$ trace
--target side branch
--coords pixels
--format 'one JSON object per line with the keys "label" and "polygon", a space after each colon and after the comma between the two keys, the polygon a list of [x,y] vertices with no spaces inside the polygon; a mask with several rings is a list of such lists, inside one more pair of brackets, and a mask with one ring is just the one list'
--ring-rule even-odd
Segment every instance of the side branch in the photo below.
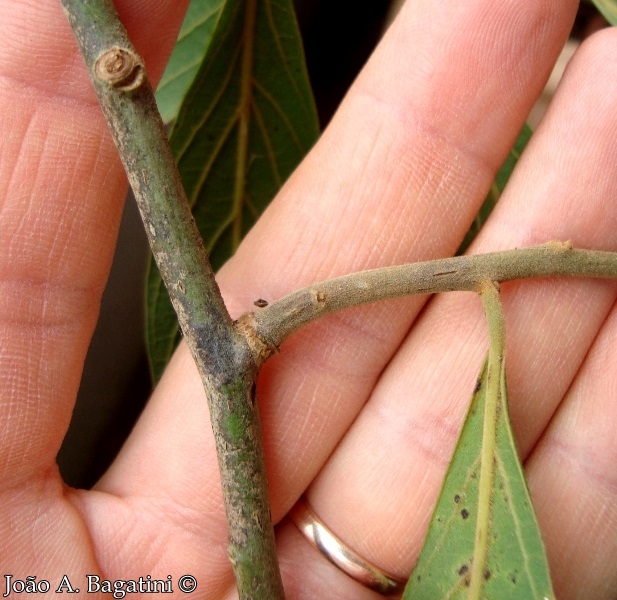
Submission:
{"label": "side branch", "polygon": [[285,338],[308,323],[327,314],[349,307],[414,294],[428,294],[451,291],[478,291],[482,281],[501,282],[525,278],[563,276],[617,278],[617,253],[574,249],[570,243],[550,242],[540,246],[478,255],[454,257],[372,270],[348,275],[315,284],[297,291],[243,318],[244,323],[254,331],[253,351],[262,360],[275,351]]}

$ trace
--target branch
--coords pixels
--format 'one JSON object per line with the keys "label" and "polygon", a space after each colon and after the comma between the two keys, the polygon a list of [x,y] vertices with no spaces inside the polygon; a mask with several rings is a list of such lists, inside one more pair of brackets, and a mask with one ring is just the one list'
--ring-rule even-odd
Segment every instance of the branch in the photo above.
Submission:
{"label": "branch", "polygon": [[207,393],[216,444],[229,528],[229,553],[235,572],[241,598],[275,599],[284,597],[275,548],[274,534],[271,520],[259,415],[253,396],[253,385],[257,370],[242,330],[234,325],[225,306],[188,204],[142,60],[133,47],[110,0],[61,0],[73,30],[135,195],[154,256],[170,296],[185,338],[196,362]]}
{"label": "branch", "polygon": [[482,281],[501,282],[534,277],[571,276],[605,278],[617,278],[617,253],[573,249],[571,243],[550,242],[540,246],[479,255],[462,256],[378,269],[347,275],[303,288],[255,312],[242,317],[243,326],[254,333],[250,340],[257,361],[262,361],[276,351],[285,338],[310,322],[335,311],[363,304],[415,294],[429,294],[451,291],[479,291]]}

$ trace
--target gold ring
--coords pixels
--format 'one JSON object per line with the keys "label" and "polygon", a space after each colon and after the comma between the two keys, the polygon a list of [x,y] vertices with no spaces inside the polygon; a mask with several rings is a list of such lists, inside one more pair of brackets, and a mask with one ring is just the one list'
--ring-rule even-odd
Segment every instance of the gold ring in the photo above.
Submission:
{"label": "gold ring", "polygon": [[399,593],[403,591],[406,581],[386,572],[359,556],[330,531],[319,517],[314,513],[305,499],[301,498],[289,513],[292,521],[309,542],[314,546],[332,563],[349,576],[363,585],[384,595]]}

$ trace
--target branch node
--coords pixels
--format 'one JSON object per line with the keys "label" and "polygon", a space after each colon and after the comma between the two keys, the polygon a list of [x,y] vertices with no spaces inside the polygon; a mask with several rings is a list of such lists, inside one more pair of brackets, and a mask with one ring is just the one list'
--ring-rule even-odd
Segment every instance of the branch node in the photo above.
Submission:
{"label": "branch node", "polygon": [[546,242],[543,246],[555,252],[556,253],[560,253],[567,252],[573,249],[573,245],[571,240],[563,241],[557,241],[553,240],[553,241]]}
{"label": "branch node", "polygon": [[477,293],[481,294],[500,292],[500,285],[499,281],[492,280],[488,278],[487,280],[483,280],[479,282],[477,289]]}
{"label": "branch node", "polygon": [[257,323],[254,313],[250,312],[242,315],[234,324],[236,329],[245,339],[250,349],[255,364],[257,368],[272,355],[279,352],[279,348],[275,345],[260,337],[257,331]]}
{"label": "branch node", "polygon": [[313,298],[317,305],[317,306],[324,305],[327,299],[326,293],[324,291],[320,290],[313,290],[312,293]]}
{"label": "branch node", "polygon": [[121,91],[128,92],[138,89],[144,82],[146,78],[146,73],[142,59],[133,50],[115,46],[103,52],[96,60],[93,68],[94,76],[101,82]]}

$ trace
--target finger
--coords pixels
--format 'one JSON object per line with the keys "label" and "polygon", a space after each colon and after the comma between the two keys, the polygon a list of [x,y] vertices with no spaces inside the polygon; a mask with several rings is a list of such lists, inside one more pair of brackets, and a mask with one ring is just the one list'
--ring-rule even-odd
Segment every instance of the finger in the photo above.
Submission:
{"label": "finger", "polygon": [[[617,371],[612,359],[617,338],[617,312],[615,305],[594,342],[555,417],[528,459],[526,466],[529,484],[549,555],[557,597],[567,600],[582,598],[612,599],[617,595],[617,570],[615,560],[617,553],[617,529],[615,465],[617,461],[617,449],[614,432],[617,425],[617,414],[614,400],[617,387]],[[585,43],[568,75],[569,86],[581,85],[583,77],[596,77],[598,89],[591,89],[585,98],[589,123],[585,136],[600,146],[597,169],[610,173],[615,155],[612,143],[597,134],[606,127],[615,132],[615,119],[610,120],[610,99],[615,100],[615,94],[602,85],[602,95],[596,96],[602,82],[616,75],[612,62],[617,43],[615,32],[608,30],[597,34]],[[578,172],[578,185],[586,188],[588,197],[599,197],[601,207],[593,228],[588,233],[592,244],[603,247],[609,227],[615,228],[615,203],[617,199],[617,182],[612,178],[612,186],[598,188],[593,169],[590,173]],[[583,58],[594,56],[593,71],[585,76]],[[584,299],[586,312],[596,304],[592,296]]]}
{"label": "finger", "polygon": [[[336,534],[368,560],[397,575],[409,575],[418,553],[472,393],[473,385],[486,351],[486,327],[479,300],[471,294],[440,295],[429,305],[396,356],[390,362],[366,407],[310,488],[309,501],[319,516],[336,526]],[[578,246],[614,250],[617,245],[617,212],[613,203],[617,197],[617,176],[610,166],[617,158],[617,120],[613,108],[617,95],[616,70],[609,58],[615,51],[617,38],[614,31],[584,46],[573,62],[549,112],[520,161],[511,183],[473,249],[474,253],[533,244],[552,239],[570,239]],[[507,321],[507,367],[511,413],[518,444],[523,457],[530,452],[564,396],[616,297],[615,282],[587,280],[551,280],[502,285]]]}
{"label": "finger", "polygon": [[[567,34],[575,9],[575,2],[554,9],[552,3],[494,2],[466,3],[448,12],[427,1],[408,3],[349,94],[328,130],[220,275],[220,283],[234,315],[250,307],[256,298],[275,299],[299,285],[351,270],[447,254],[456,249],[542,85]],[[274,517],[278,520],[312,478],[354,418],[420,308],[422,302],[416,299],[354,311],[329,318],[296,335],[266,370],[258,383],[271,479]],[[124,495],[164,490],[176,503],[207,506],[205,513],[223,518],[218,493],[196,498],[214,480],[215,464],[211,441],[200,441],[205,425],[185,415],[201,415],[205,403],[195,369],[182,348],[168,369],[132,439],[99,488]],[[159,465],[168,460],[179,466],[176,471],[159,476]],[[186,456],[199,456],[197,466],[179,467]],[[158,445],[144,443],[146,433],[157,438]],[[226,562],[220,537],[221,564]],[[186,474],[199,474],[197,482]]]}
{"label": "finger", "polygon": [[[0,550],[0,562],[20,573],[31,573],[42,566],[48,574],[69,573],[78,577],[96,571],[96,558],[83,523],[68,500],[54,461],[69,422],[88,342],[98,313],[98,305],[111,260],[126,184],[117,156],[89,84],[87,74],[61,6],[56,0],[22,1],[0,2],[0,111],[3,121],[3,134],[0,138],[0,423],[0,473],[3,481],[0,537],[6,542]],[[182,3],[147,2],[117,2],[132,32],[143,27],[139,36],[147,65],[159,74],[181,19]],[[162,31],[156,43],[146,41],[156,31]]]}
{"label": "finger", "polygon": [[617,425],[617,409],[615,405],[617,378],[614,356],[617,333],[617,311],[614,307],[601,332],[595,341],[563,404],[525,466],[531,491],[551,563],[551,569],[557,597],[564,600],[586,599],[611,600],[617,596],[617,510],[617,479],[614,471],[617,460],[617,446],[615,432]]}
{"label": "finger", "polygon": [[[86,349],[97,317],[100,298],[111,261],[126,185],[122,170],[77,49],[70,29],[58,1],[49,0],[42,2],[4,2],[0,4],[0,104],[4,120],[4,134],[0,140],[0,278],[0,419],[11,426],[0,442],[0,466],[6,482],[16,477],[26,478],[35,470],[52,466],[70,417]],[[154,2],[140,8],[133,3],[119,3],[128,26],[132,28],[152,70],[159,76],[181,18],[182,4]],[[155,45],[147,31],[162,31]]]}

